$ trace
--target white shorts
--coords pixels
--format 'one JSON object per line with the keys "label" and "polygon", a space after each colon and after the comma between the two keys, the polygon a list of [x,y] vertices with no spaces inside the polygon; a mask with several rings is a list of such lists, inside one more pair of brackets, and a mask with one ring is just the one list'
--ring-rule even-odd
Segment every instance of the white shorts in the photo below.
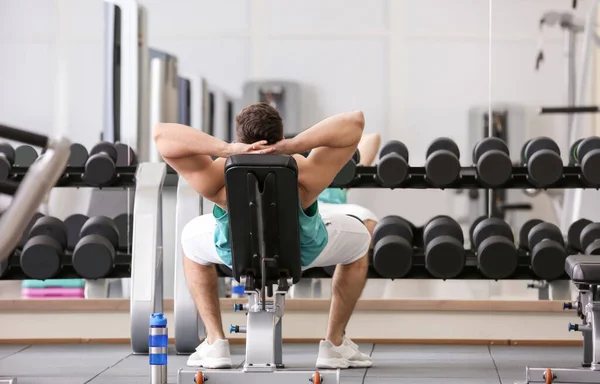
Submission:
{"label": "white shorts", "polygon": [[[323,267],[341,264],[349,264],[366,255],[369,249],[371,240],[370,235],[365,226],[355,218],[342,214],[321,214],[328,233],[328,241],[325,247],[318,257],[310,265],[301,267],[304,270],[316,267]],[[201,265],[220,264],[225,264],[217,254],[214,242],[214,234],[216,226],[216,220],[212,214],[205,214],[190,221],[183,229],[181,239],[183,251],[187,258]]]}
{"label": "white shorts", "polygon": [[362,221],[371,220],[377,222],[378,220],[375,214],[371,211],[359,205],[353,204],[335,204],[327,203],[319,201],[318,203],[320,215],[342,214],[355,216]]}

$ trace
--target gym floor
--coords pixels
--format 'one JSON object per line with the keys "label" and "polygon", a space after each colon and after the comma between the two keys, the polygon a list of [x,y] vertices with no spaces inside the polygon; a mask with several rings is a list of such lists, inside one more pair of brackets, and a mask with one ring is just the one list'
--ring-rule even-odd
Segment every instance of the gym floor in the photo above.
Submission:
{"label": "gym floor", "polygon": [[[449,346],[365,344],[360,346],[363,351],[370,352],[374,359],[374,367],[367,369],[342,370],[341,382],[350,384],[369,383],[423,384],[427,383],[444,384],[505,384],[524,381],[525,366],[540,367],[578,367],[581,359],[581,347],[465,346]],[[149,384],[148,356],[132,356],[129,345],[103,345],[78,344],[74,345],[0,345],[0,376],[18,376],[18,384],[42,383],[59,384]],[[291,368],[311,370],[315,363],[317,348],[316,344],[289,344],[284,347],[284,362]],[[169,355],[168,384],[176,383],[177,371],[184,366],[188,356]],[[244,345],[231,345],[234,364],[242,365],[244,357]]]}

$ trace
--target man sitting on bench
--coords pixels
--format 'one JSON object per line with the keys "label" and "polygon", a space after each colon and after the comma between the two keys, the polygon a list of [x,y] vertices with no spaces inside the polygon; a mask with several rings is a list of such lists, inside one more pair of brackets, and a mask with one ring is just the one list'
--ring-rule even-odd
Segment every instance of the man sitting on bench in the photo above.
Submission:
{"label": "man sitting on bench", "polygon": [[[231,267],[232,261],[224,173],[226,157],[239,154],[293,154],[298,166],[300,246],[303,270],[315,267],[338,265],[333,276],[331,304],[326,337],[320,344],[316,364],[318,368],[370,367],[372,362],[369,356],[360,352],[357,346],[345,334],[345,329],[365,284],[368,267],[368,251],[371,239],[368,230],[355,218],[342,214],[319,214],[317,197],[329,186],[333,179],[355,152],[364,128],[363,112],[342,113],[326,119],[291,139],[283,139],[283,124],[279,113],[267,104],[261,103],[245,107],[236,118],[236,143],[228,143],[185,125],[161,123],[155,127],[154,138],[159,153],[201,196],[215,203],[213,213],[200,216],[186,225],[181,235],[186,279],[197,308],[206,328],[207,337],[189,358],[188,365],[209,368],[231,368],[229,341],[224,336],[219,303],[217,274],[214,264],[224,264]],[[311,154],[306,158],[299,154],[309,150]]]}

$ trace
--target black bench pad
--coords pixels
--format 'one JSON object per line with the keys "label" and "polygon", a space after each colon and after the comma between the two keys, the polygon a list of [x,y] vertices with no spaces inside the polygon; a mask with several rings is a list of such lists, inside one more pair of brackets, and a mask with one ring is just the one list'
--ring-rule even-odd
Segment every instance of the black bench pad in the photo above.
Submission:
{"label": "black bench pad", "polygon": [[596,285],[600,285],[600,255],[572,255],[567,257],[565,264],[565,270],[574,283]]}

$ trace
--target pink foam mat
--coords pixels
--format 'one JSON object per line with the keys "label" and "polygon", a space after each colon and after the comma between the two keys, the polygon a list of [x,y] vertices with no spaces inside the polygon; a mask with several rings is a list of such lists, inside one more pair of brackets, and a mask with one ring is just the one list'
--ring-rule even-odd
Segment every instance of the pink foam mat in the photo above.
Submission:
{"label": "pink foam mat", "polygon": [[84,288],[22,288],[22,298],[84,298]]}

